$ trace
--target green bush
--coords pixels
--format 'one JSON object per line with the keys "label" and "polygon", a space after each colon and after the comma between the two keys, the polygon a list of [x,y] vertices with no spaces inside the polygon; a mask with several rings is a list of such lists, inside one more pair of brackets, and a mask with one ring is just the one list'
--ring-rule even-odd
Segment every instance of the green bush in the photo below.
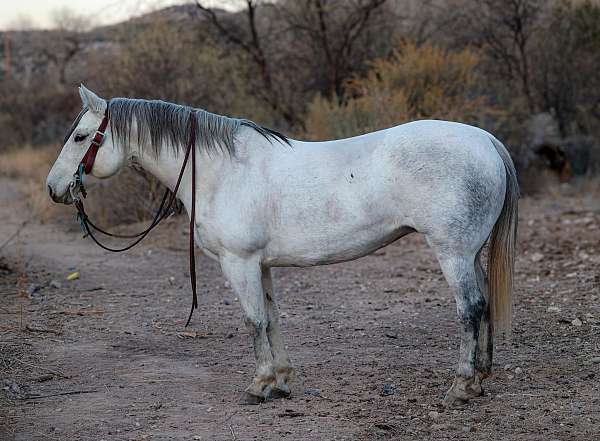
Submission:
{"label": "green bush", "polygon": [[488,102],[480,89],[477,68],[479,57],[475,51],[468,49],[454,52],[428,44],[420,46],[408,42],[395,50],[390,58],[376,60],[371,63],[371,68],[365,77],[351,79],[345,87],[349,98],[343,102],[331,101],[318,96],[310,103],[306,124],[308,137],[313,139],[336,138],[355,135],[388,127],[418,119],[443,119],[481,125],[498,113]]}

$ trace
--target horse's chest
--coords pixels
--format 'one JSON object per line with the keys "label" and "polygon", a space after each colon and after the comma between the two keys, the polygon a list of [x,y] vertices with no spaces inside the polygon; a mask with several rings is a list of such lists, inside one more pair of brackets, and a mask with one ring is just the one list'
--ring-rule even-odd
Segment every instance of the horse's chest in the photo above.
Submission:
{"label": "horse's chest", "polygon": [[264,247],[266,241],[263,229],[260,224],[251,221],[251,215],[240,208],[223,211],[211,210],[201,211],[196,219],[196,242],[205,252],[213,257],[221,256],[225,253],[232,253],[237,255],[252,254]]}

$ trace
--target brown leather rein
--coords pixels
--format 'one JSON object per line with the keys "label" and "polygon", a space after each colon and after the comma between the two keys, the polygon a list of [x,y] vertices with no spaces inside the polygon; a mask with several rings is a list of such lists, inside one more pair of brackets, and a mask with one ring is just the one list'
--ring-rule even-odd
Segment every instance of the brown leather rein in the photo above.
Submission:
{"label": "brown leather rein", "polygon": [[[167,187],[154,218],[149,226],[141,232],[131,235],[122,235],[108,232],[95,225],[89,218],[85,210],[82,198],[79,197],[79,192],[85,198],[87,194],[83,185],[83,175],[91,173],[98,151],[104,141],[109,119],[108,107],[87,151],[78,167],[78,171],[74,174],[75,180],[70,187],[71,195],[78,212],[78,219],[86,236],[90,237],[99,247],[111,252],[123,252],[129,250],[139,243],[163,220],[169,216],[182,180],[191,151],[192,200],[189,229],[190,233],[189,248],[190,281],[193,295],[191,309],[185,327],[189,325],[193,312],[198,306],[196,283],[195,256],[194,242],[195,230],[196,168],[195,152],[196,142],[197,116],[196,111],[191,111],[189,117],[189,137],[183,162],[175,187],[171,192]],[[93,231],[110,237],[135,239],[133,242],[122,248],[113,248],[105,245],[98,240]]]}

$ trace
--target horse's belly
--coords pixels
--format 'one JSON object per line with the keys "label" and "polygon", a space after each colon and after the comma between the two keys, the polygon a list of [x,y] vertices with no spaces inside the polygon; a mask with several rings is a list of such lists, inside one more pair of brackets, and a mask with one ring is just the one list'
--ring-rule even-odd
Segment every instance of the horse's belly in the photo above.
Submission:
{"label": "horse's belly", "polygon": [[264,263],[270,266],[296,266],[300,267],[331,264],[352,260],[365,256],[415,230],[407,226],[394,226],[370,228],[366,227],[360,230],[339,228],[335,231],[336,225],[325,225],[317,231],[308,231],[288,236],[287,240],[275,240],[265,249]]}

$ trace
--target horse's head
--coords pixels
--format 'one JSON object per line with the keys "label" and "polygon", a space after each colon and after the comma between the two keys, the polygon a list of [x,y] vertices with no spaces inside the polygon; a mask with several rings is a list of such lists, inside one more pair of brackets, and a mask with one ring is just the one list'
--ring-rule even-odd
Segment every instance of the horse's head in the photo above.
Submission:
{"label": "horse's head", "polygon": [[[99,97],[94,93],[81,84],[79,91],[83,105],[83,109],[65,137],[63,147],[48,176],[46,181],[49,194],[54,201],[69,204],[74,202],[69,188],[75,181],[75,176],[83,159],[91,145],[104,118],[108,105],[107,101]],[[105,131],[105,136],[88,172],[98,178],[106,178],[112,176],[126,163],[126,153],[124,149],[114,145],[110,130],[110,122]]]}

